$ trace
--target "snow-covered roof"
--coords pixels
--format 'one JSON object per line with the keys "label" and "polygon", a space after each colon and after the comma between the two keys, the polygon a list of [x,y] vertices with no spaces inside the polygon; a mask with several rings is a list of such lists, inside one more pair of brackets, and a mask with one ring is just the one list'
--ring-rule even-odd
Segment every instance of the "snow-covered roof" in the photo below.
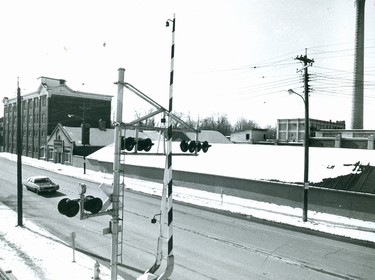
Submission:
{"label": "snow-covered roof", "polygon": [[[217,131],[211,130],[202,130],[198,135],[198,140],[201,141],[207,141],[211,144],[212,143],[220,143],[224,144],[227,143],[231,143],[231,141],[226,138],[223,134]],[[191,140],[195,140],[195,133],[193,132],[185,132],[186,136]]]}
{"label": "snow-covered roof", "polygon": [[[90,146],[105,146],[113,142],[114,136],[114,130],[112,129],[101,130],[97,128],[90,128]],[[64,126],[63,128],[69,136],[76,144],[80,144],[81,142],[81,127],[66,127]]]}

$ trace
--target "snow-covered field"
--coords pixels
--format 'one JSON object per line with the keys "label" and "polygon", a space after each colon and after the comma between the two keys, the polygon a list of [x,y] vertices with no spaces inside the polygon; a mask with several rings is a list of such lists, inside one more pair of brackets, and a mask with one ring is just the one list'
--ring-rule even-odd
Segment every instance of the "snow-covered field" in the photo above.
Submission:
{"label": "snow-covered field", "polygon": [[[17,221],[16,213],[0,203],[0,267],[4,270],[11,269],[18,279],[34,280],[79,279],[91,279],[94,275],[94,260],[77,252],[73,263],[72,249],[66,244],[28,220],[24,220],[25,228],[16,227]],[[300,181],[303,175],[303,151],[301,147],[287,147],[220,144],[212,146],[208,153],[195,157],[174,157],[174,167],[178,169],[207,173],[255,179],[274,179],[282,181]],[[302,210],[294,208],[201,191],[193,190],[175,186],[173,196],[176,200],[237,213],[241,213],[258,218],[305,228],[360,240],[375,242],[375,223],[309,211],[309,222],[302,222],[301,217]],[[316,148],[311,151],[310,173],[316,182],[327,177],[332,177],[349,173],[352,168],[342,165],[359,161],[373,165],[375,157],[375,151]],[[88,170],[86,175],[81,174],[83,169],[22,157],[23,164],[28,164],[64,174],[97,182],[111,184],[113,175]],[[129,178],[125,178],[126,187],[139,191],[160,195],[162,187],[160,184]],[[126,158],[126,163],[164,167],[164,161],[163,157],[143,156],[130,156]],[[112,160],[114,150],[109,147],[95,154],[101,153]],[[110,279],[109,270],[101,266],[101,279]],[[0,156],[16,161],[16,155],[0,152]],[[336,165],[332,170],[326,167],[330,165]],[[240,157],[233,155],[241,151]],[[251,147],[248,151],[245,147]]]}
{"label": "snow-covered field", "polygon": [[[218,175],[248,179],[273,180],[277,180],[285,182],[303,182],[304,162],[304,148],[300,146],[252,145],[241,144],[214,144],[209,149],[207,153],[200,152],[198,157],[190,156],[177,156],[173,157],[173,169],[208,174]],[[349,165],[359,161],[363,164],[375,165],[375,150],[346,149],[330,148],[321,148],[313,147],[309,149],[309,182],[320,182],[322,179],[335,177],[342,175],[349,174],[354,167]],[[137,156],[131,155],[126,157],[125,162],[132,165],[145,166],[164,168],[165,164],[164,157],[160,156]],[[113,162],[114,149],[113,144],[105,147],[87,157],[89,158],[107,162]],[[173,153],[181,153],[178,142],[173,142]],[[161,152],[163,148],[159,145],[155,144],[150,152]]]}

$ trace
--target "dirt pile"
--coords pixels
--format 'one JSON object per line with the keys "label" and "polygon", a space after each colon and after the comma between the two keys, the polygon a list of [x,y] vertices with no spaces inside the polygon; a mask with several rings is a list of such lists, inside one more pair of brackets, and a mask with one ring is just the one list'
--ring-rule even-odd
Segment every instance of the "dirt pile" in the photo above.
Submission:
{"label": "dirt pile", "polygon": [[353,164],[353,168],[351,173],[346,175],[342,175],[334,178],[326,178],[319,182],[311,185],[315,186],[340,190],[344,190],[358,192],[375,194],[375,166],[367,165],[362,165],[358,162]]}

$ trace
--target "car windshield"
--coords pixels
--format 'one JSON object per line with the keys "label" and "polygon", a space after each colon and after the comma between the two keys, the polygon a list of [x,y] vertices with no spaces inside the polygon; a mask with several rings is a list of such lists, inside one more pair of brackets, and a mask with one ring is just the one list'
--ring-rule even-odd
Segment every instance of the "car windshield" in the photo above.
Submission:
{"label": "car windshield", "polygon": [[37,183],[48,183],[52,181],[48,178],[37,178],[39,179],[35,179],[34,182]]}

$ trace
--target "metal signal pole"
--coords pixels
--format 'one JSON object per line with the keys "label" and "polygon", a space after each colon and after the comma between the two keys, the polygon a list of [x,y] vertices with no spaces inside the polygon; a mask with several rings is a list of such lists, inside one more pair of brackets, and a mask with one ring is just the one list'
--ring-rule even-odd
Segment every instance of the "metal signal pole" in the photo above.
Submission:
{"label": "metal signal pole", "polygon": [[112,203],[113,207],[112,214],[112,219],[110,229],[112,236],[111,263],[111,280],[117,280],[118,270],[118,246],[119,234],[122,230],[119,224],[120,198],[119,200],[120,186],[120,171],[121,165],[120,161],[121,141],[121,124],[122,120],[123,100],[124,74],[125,70],[126,69],[120,68],[118,70],[118,79],[117,86],[118,84],[117,103],[115,119],[114,142],[114,152],[113,175],[113,184]]}
{"label": "metal signal pole", "polygon": [[[164,224],[166,217],[168,227],[167,234],[168,232],[167,255],[167,266],[165,270],[157,279],[166,280],[172,274],[174,266],[173,243],[173,190],[172,167],[172,126],[173,92],[174,61],[175,29],[175,22],[176,24],[175,13],[172,20],[168,19],[166,23],[167,28],[169,26],[169,22],[172,22],[172,35],[171,58],[170,80],[169,95],[169,103],[167,123],[167,141],[166,158],[164,175],[163,186],[163,197],[161,221],[160,226]],[[167,210],[167,217],[165,211],[165,210]]]}

